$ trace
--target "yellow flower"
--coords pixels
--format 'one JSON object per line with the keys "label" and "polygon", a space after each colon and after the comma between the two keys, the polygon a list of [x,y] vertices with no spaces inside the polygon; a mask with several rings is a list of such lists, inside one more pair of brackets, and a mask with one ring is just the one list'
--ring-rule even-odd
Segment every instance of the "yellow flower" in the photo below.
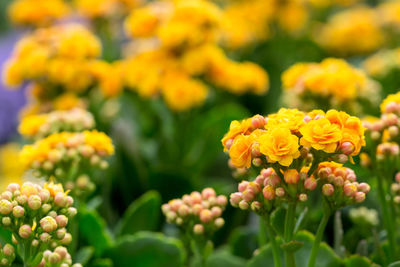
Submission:
{"label": "yellow flower", "polygon": [[66,195],[68,193],[64,192],[64,189],[61,183],[60,184],[56,184],[52,181],[48,183],[45,183],[43,187],[43,188],[48,190],[50,192],[50,196],[54,198],[57,193],[62,193]]}
{"label": "yellow flower", "polygon": [[251,125],[251,119],[245,119],[247,120],[243,120],[240,122],[236,120],[232,121],[230,124],[230,128],[228,133],[226,134],[225,135],[221,141],[224,147],[224,151],[228,150],[227,149],[226,144],[228,140],[233,139],[237,136],[242,134],[244,135],[248,135]]}
{"label": "yellow flower", "polygon": [[114,11],[115,11],[116,5],[116,1],[114,0],[74,0],[74,3],[76,8],[80,14],[86,17],[92,18],[108,16]]}
{"label": "yellow flower", "polygon": [[312,120],[304,125],[300,130],[302,136],[300,140],[300,145],[307,147],[311,147],[317,150],[321,150],[327,153],[332,153],[336,151],[339,142],[342,138],[342,133],[338,125],[331,123],[327,118],[321,118],[316,120]]}
{"label": "yellow flower", "polygon": [[267,129],[271,129],[279,127],[285,127],[289,129],[292,133],[297,133],[301,127],[305,124],[304,120],[303,120],[305,115],[304,113],[296,109],[291,109],[281,108],[277,113],[269,115],[267,123],[265,127]]}
{"label": "yellow flower", "polygon": [[126,19],[124,23],[125,32],[129,35],[133,37],[149,37],[155,34],[163,15],[161,10],[164,10],[156,7],[159,7],[156,4],[134,9],[131,13]]}
{"label": "yellow flower", "polygon": [[36,135],[39,131],[41,126],[45,123],[47,119],[47,115],[31,115],[24,117],[18,128],[19,133],[22,135],[31,137]]}
{"label": "yellow flower", "polygon": [[229,151],[229,155],[232,161],[232,162],[236,168],[250,168],[252,159],[252,146],[254,142],[254,140],[253,136],[249,135],[239,135],[237,136],[236,136],[231,147]]}
{"label": "yellow flower", "polygon": [[387,106],[388,104],[394,102],[392,103],[400,104],[400,92],[399,92],[395,94],[391,94],[386,97],[382,102],[380,106],[381,113],[387,113]]}
{"label": "yellow flower", "polygon": [[21,183],[22,177],[24,170],[21,166],[21,163],[19,159],[19,145],[14,143],[10,143],[0,146],[0,190],[5,190],[9,183]]}
{"label": "yellow flower", "polygon": [[283,166],[289,166],[294,160],[300,156],[299,147],[299,141],[297,136],[293,135],[289,129],[285,127],[281,127],[277,128],[273,128],[269,129],[265,135],[260,136],[257,140],[260,146],[260,152],[268,157],[269,162],[277,162]]}
{"label": "yellow flower", "polygon": [[85,144],[90,146],[96,150],[100,155],[106,156],[112,155],[114,152],[114,146],[113,146],[111,138],[109,137],[104,133],[95,130],[91,131],[85,131],[83,132],[84,140]]}

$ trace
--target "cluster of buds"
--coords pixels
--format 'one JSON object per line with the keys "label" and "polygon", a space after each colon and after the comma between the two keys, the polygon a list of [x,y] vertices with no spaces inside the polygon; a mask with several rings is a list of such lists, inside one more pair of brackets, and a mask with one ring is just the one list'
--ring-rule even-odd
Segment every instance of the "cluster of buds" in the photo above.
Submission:
{"label": "cluster of buds", "polygon": [[342,166],[343,165],[333,162],[324,162],[319,165],[317,171],[318,181],[321,186],[321,190],[326,199],[334,210],[338,209],[351,204],[360,203],[364,201],[366,197],[370,190],[370,186],[366,183],[358,183],[356,180],[357,178],[353,170]]}
{"label": "cluster of buds", "polygon": [[232,193],[230,196],[230,202],[232,206],[245,210],[250,209],[260,215],[270,211],[281,202],[286,201],[289,199],[297,199],[302,202],[308,201],[308,193],[317,187],[317,182],[315,178],[309,177],[305,171],[298,172],[296,169],[287,169],[282,175],[283,179],[271,168],[261,170],[261,172],[254,181],[242,181],[238,186],[238,192]]}
{"label": "cluster of buds", "polygon": [[84,174],[82,174],[75,179],[77,180],[71,181],[67,181],[65,184],[65,189],[71,191],[72,195],[79,198],[80,199],[84,199],[96,190],[96,184],[92,181],[88,175]]}
{"label": "cluster of buds", "polygon": [[91,131],[85,131],[77,133],[64,132],[53,134],[43,139],[38,141],[31,145],[25,145],[20,154],[21,161],[27,169],[32,168],[38,176],[50,177],[53,176],[61,180],[71,180],[65,172],[66,166],[71,166],[79,164],[95,166],[104,169],[108,167],[108,162],[104,159],[114,153],[114,148],[111,139],[104,133],[93,130]]}
{"label": "cluster of buds", "polygon": [[24,258],[25,263],[33,260],[37,254],[48,248],[54,248],[60,245],[69,245],[72,240],[71,234],[67,232],[67,227],[69,220],[76,216],[77,210],[72,206],[74,201],[64,190],[61,184],[56,184],[52,183],[46,184],[42,187],[36,184],[26,182],[21,186],[15,183],[8,185],[7,190],[0,194],[0,222],[3,228],[12,232],[12,237],[13,241],[16,245],[21,246],[22,251],[28,250],[32,252],[28,255],[20,255],[28,258]]}
{"label": "cluster of buds", "polygon": [[393,201],[398,204],[400,204],[400,172],[397,172],[395,176],[395,182],[391,184],[391,191],[393,195]]}
{"label": "cluster of buds", "polygon": [[163,205],[162,210],[169,223],[177,224],[183,228],[188,229],[196,235],[206,234],[208,236],[223,226],[225,222],[221,215],[227,204],[227,198],[223,195],[217,195],[214,189],[210,188],[204,188],[201,193],[196,191],[190,194],[186,194],[180,199],[174,199]]}
{"label": "cluster of buds", "polygon": [[349,213],[349,216],[352,221],[356,224],[361,226],[365,226],[374,227],[379,225],[379,218],[377,210],[373,209],[369,209],[363,206],[356,208],[352,208]]}
{"label": "cluster of buds", "polygon": [[59,246],[54,249],[54,251],[48,250],[44,251],[43,256],[43,258],[41,262],[37,267],[82,267],[81,263],[72,264],[72,260],[71,256],[66,248],[62,246]]}
{"label": "cluster of buds", "polygon": [[95,122],[92,114],[84,109],[79,108],[75,108],[67,111],[61,110],[53,111],[47,114],[37,114],[24,117],[19,126],[19,133],[25,137],[29,139],[34,139],[36,140],[44,138],[54,133],[57,133],[65,131],[72,132],[80,132],[84,130],[92,129],[95,125]]}
{"label": "cluster of buds", "polygon": [[11,266],[16,256],[14,247],[10,244],[5,244],[2,248],[0,244],[0,266]]}

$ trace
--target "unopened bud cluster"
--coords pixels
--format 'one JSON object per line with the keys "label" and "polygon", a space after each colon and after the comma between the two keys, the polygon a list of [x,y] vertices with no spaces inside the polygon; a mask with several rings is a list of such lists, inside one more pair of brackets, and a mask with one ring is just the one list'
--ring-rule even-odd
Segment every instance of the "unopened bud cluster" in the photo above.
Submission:
{"label": "unopened bud cluster", "polygon": [[14,247],[10,244],[5,244],[2,248],[0,244],[0,266],[12,266],[12,264],[16,256]]}
{"label": "unopened bud cluster", "polygon": [[162,210],[169,223],[177,224],[185,229],[189,229],[193,233],[197,235],[201,235],[203,234],[210,235],[215,231],[223,226],[225,222],[221,215],[227,204],[227,198],[223,195],[217,195],[214,189],[210,188],[204,188],[201,193],[196,191],[190,194],[186,194],[180,199],[174,199],[163,205]]}
{"label": "unopened bud cluster", "polygon": [[71,194],[75,197],[79,197],[77,198],[83,199],[88,196],[95,191],[96,187],[95,183],[91,180],[89,176],[85,174],[84,174],[77,176],[76,180],[72,181],[67,181],[65,184],[65,189],[71,191]]}
{"label": "unopened bud cluster", "polygon": [[280,202],[290,199],[297,199],[302,202],[307,201],[309,192],[314,190],[317,186],[317,181],[312,177],[308,177],[307,173],[303,171],[299,173],[297,170],[293,169],[286,170],[283,174],[283,180],[272,168],[268,168],[261,171],[254,181],[242,181],[238,187],[238,192],[232,193],[230,196],[230,202],[232,206],[245,210],[250,209],[259,214],[271,211],[274,206],[278,206]]}
{"label": "unopened bud cluster", "polygon": [[43,176],[47,177],[54,176],[61,180],[67,175],[65,172],[66,166],[80,163],[99,167],[103,169],[108,167],[108,163],[104,159],[114,153],[114,148],[111,139],[104,133],[94,130],[76,133],[66,132],[56,133],[36,142],[32,145],[27,145],[23,147],[20,156],[21,160],[26,168],[32,168],[38,176]]}
{"label": "unopened bud cluster", "polygon": [[44,138],[51,134],[65,131],[70,132],[79,132],[91,129],[95,126],[95,122],[93,117],[91,113],[83,109],[79,108],[75,108],[67,111],[61,110],[57,110],[47,114],[37,114],[24,117],[22,121],[19,126],[19,130],[20,134],[29,139],[34,139],[36,140]]}
{"label": "unopened bud cluster", "polygon": [[322,185],[321,189],[322,193],[330,204],[333,209],[338,209],[351,204],[363,202],[370,190],[370,186],[366,183],[357,183],[354,171],[339,164],[332,162],[324,162],[319,165],[317,172],[318,182]]}
{"label": "unopened bud cluster", "polygon": [[363,206],[362,207],[356,208],[352,208],[349,213],[349,216],[352,221],[356,224],[362,226],[372,227],[380,225],[379,224],[379,218],[377,210],[373,209],[369,209]]}
{"label": "unopened bud cluster", "polygon": [[391,190],[393,197],[393,201],[398,204],[400,204],[400,172],[399,172],[395,174],[395,179],[394,183],[391,184]]}
{"label": "unopened bud cluster", "polygon": [[40,252],[48,248],[54,248],[60,245],[69,245],[72,240],[71,234],[67,232],[67,226],[69,221],[76,215],[77,211],[72,205],[74,201],[72,197],[68,196],[61,184],[56,184],[52,183],[46,184],[42,187],[36,184],[26,182],[21,186],[15,183],[8,185],[7,190],[1,193],[0,198],[0,223],[3,228],[12,232],[13,242],[24,249],[28,248],[32,251],[31,255],[35,255]]}
{"label": "unopened bud cluster", "polygon": [[59,246],[54,249],[54,251],[48,250],[44,251],[43,256],[43,258],[41,262],[37,267],[82,267],[82,265],[78,263],[74,264],[72,264],[72,260],[71,256],[68,252],[67,248],[66,248],[62,246]]}

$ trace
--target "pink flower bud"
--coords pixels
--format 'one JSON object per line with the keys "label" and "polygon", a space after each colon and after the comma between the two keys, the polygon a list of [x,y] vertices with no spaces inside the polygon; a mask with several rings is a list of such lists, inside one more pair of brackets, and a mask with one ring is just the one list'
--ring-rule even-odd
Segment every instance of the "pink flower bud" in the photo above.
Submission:
{"label": "pink flower bud", "polygon": [[334,185],[338,187],[342,187],[344,185],[344,181],[342,177],[340,176],[338,176],[334,178],[333,183]]}
{"label": "pink flower bud", "polygon": [[210,206],[214,206],[217,205],[217,198],[214,196],[212,196],[207,199],[209,200],[207,200]]}
{"label": "pink flower bud", "polygon": [[13,216],[17,218],[20,218],[24,216],[25,211],[23,207],[18,205],[14,207],[13,210]]}
{"label": "pink flower bud", "polygon": [[354,198],[356,203],[360,203],[364,201],[366,197],[365,193],[361,192],[356,192]]}
{"label": "pink flower bud", "polygon": [[64,228],[60,228],[62,229],[58,229],[56,232],[56,236],[58,239],[62,239],[64,238],[66,233],[66,229]]}
{"label": "pink flower bud", "polygon": [[385,114],[382,116],[383,122],[385,125],[389,126],[398,124],[398,118],[395,114],[391,113],[387,114]]}
{"label": "pink flower bud", "polygon": [[221,228],[225,223],[224,219],[222,218],[217,218],[214,223],[217,228]]}
{"label": "pink flower bud", "polygon": [[7,186],[7,191],[9,191],[13,193],[18,190],[20,190],[20,188],[19,184],[15,183],[12,183]]}
{"label": "pink flower bud", "polygon": [[322,193],[326,196],[332,196],[334,193],[334,188],[332,184],[324,184],[322,187]]}
{"label": "pink flower bud", "polygon": [[345,195],[349,197],[353,197],[357,191],[357,187],[353,184],[345,184],[343,188],[343,191]]}
{"label": "pink flower bud", "polygon": [[50,241],[51,239],[51,235],[50,235],[47,233],[42,233],[40,236],[40,240],[44,243],[46,243]]}
{"label": "pink flower bud", "polygon": [[242,192],[242,197],[245,201],[249,202],[253,200],[255,197],[255,195],[253,191],[250,190],[246,190]]}
{"label": "pink flower bud", "polygon": [[212,214],[210,210],[206,209],[205,209],[200,212],[200,219],[203,223],[207,223],[211,221],[212,219]]}
{"label": "pink flower bud", "polygon": [[13,195],[10,191],[6,191],[1,194],[1,198],[7,200],[11,201]]}
{"label": "pink flower bud", "polygon": [[360,183],[358,186],[358,190],[366,194],[369,193],[370,190],[370,186],[366,183]]}
{"label": "pink flower bud", "polygon": [[264,169],[261,171],[261,175],[265,178],[267,178],[274,172],[272,168],[266,168],[268,169]]}
{"label": "pink flower bud", "polygon": [[380,132],[376,131],[372,131],[371,134],[371,139],[377,141],[375,140],[379,140],[381,136]]}
{"label": "pink flower bud", "polygon": [[178,212],[178,214],[181,216],[187,216],[189,213],[189,207],[187,205],[183,204],[179,207]]}
{"label": "pink flower bud", "polygon": [[237,193],[232,193],[230,196],[230,202],[233,207],[238,207],[240,201],[242,200],[241,193],[235,192]]}
{"label": "pink flower bud", "polygon": [[195,224],[193,228],[193,232],[197,235],[200,235],[204,233],[204,226],[200,224]]}
{"label": "pink flower bud", "polygon": [[243,210],[247,210],[249,208],[249,204],[244,200],[243,200],[239,202],[239,208]]}
{"label": "pink flower bud", "polygon": [[0,201],[0,212],[2,215],[6,215],[10,213],[12,211],[13,207],[12,203],[10,201],[3,199],[1,200]]}
{"label": "pink flower bud", "polygon": [[57,215],[55,219],[59,227],[62,228],[66,227],[68,223],[68,218],[64,215]]}
{"label": "pink flower bud", "polygon": [[248,185],[247,190],[249,190],[253,192],[255,194],[257,194],[261,192],[261,188],[260,185],[254,182],[250,182]]}
{"label": "pink flower bud", "polygon": [[234,140],[231,138],[232,139],[228,139],[225,144],[226,148],[229,150],[230,149],[232,145]]}
{"label": "pink flower bud", "polygon": [[348,160],[348,156],[344,154],[338,154],[337,156],[337,160],[338,162],[343,164],[347,162]]}
{"label": "pink flower bud", "polygon": [[42,202],[47,202],[50,198],[50,193],[47,189],[43,189],[39,191],[38,195],[40,198]]}
{"label": "pink flower bud", "polygon": [[182,199],[184,203],[190,206],[192,205],[192,200],[190,196],[191,195],[186,194],[184,195],[183,195]]}
{"label": "pink flower bud", "polygon": [[169,204],[163,204],[161,208],[163,213],[165,214],[171,210]]}
{"label": "pink flower bud", "polygon": [[11,218],[9,217],[3,217],[1,221],[4,226],[10,226],[11,224]]}
{"label": "pink flower bud", "polygon": [[214,218],[219,217],[222,215],[222,209],[219,207],[215,206],[213,207],[212,207],[211,211],[212,215]]}
{"label": "pink flower bud", "polygon": [[388,129],[389,136],[392,138],[396,137],[398,135],[399,131],[398,127],[396,126],[390,126]]}
{"label": "pink flower bud", "polygon": [[241,181],[243,182],[239,183],[238,188],[239,192],[244,192],[242,191],[246,190],[247,187],[249,183],[248,181]]}
{"label": "pink flower bud", "polygon": [[55,205],[61,207],[65,207],[67,203],[67,199],[64,193],[60,192],[56,193],[56,194],[54,198],[54,201]]}
{"label": "pink flower bud", "polygon": [[194,193],[193,191],[190,195],[192,200],[192,203],[196,204],[196,203],[200,204],[202,201],[202,197],[200,193],[196,191]]}
{"label": "pink flower bud", "polygon": [[27,202],[27,198],[28,199],[26,195],[21,195],[16,198],[16,199],[18,203],[18,204],[23,205]]}
{"label": "pink flower bud", "polygon": [[195,204],[192,208],[192,210],[195,215],[199,215],[202,210],[203,210],[203,206],[200,204]]}
{"label": "pink flower bud", "polygon": [[64,237],[61,241],[61,244],[66,246],[70,244],[72,240],[72,237],[70,233],[66,233]]}
{"label": "pink flower bud", "polygon": [[274,199],[275,197],[275,192],[274,188],[270,185],[268,185],[264,187],[263,191],[263,195],[265,199],[270,200]]}
{"label": "pink flower bud", "polygon": [[308,198],[307,194],[302,193],[302,194],[299,195],[299,199],[301,202],[305,202],[309,199]]}
{"label": "pink flower bud", "polygon": [[310,122],[312,119],[312,117],[308,115],[306,115],[305,117],[304,115],[303,121],[306,123]]}
{"label": "pink flower bud", "polygon": [[57,228],[57,224],[56,220],[52,217],[50,216],[46,216],[40,220],[40,225],[43,230],[48,233],[55,231]]}
{"label": "pink flower bud", "polygon": [[394,197],[394,201],[397,205],[398,204],[400,203],[400,196],[396,196]]}
{"label": "pink flower bud", "polygon": [[346,155],[351,155],[354,151],[355,148],[353,144],[349,142],[346,141],[341,144],[341,151]]}
{"label": "pink flower bud", "polygon": [[280,184],[281,180],[279,176],[275,173],[271,174],[271,175],[268,180],[269,181],[269,185],[270,185],[274,187],[278,186]]}
{"label": "pink flower bud", "polygon": [[59,254],[62,259],[66,258],[68,254],[68,252],[66,248],[61,246],[58,247],[53,251],[58,254]]}
{"label": "pink flower bud", "polygon": [[262,205],[261,203],[257,201],[253,201],[251,204],[251,207],[252,211],[257,212],[261,210],[262,206]]}
{"label": "pink flower bud", "polygon": [[9,257],[13,255],[14,255],[15,251],[14,247],[13,246],[9,244],[5,244],[3,248],[3,252],[5,255],[5,256]]}
{"label": "pink flower bud", "polygon": [[213,188],[205,188],[204,190],[203,188],[202,194],[201,192],[203,199],[207,199],[211,197],[216,197],[216,193]]}
{"label": "pink flower bud", "polygon": [[296,169],[289,169],[284,172],[284,179],[287,184],[297,184],[299,180],[299,174]]}
{"label": "pink flower bud", "polygon": [[72,197],[70,196],[66,196],[67,206],[69,206],[69,207],[73,205],[74,201]]}
{"label": "pink flower bud", "polygon": [[285,191],[284,188],[280,187],[276,188],[275,192],[276,196],[281,197],[283,197],[285,195]]}
{"label": "pink flower bud", "polygon": [[226,196],[222,195],[219,195],[217,198],[217,203],[218,205],[223,207],[227,205],[227,200]]}
{"label": "pink flower bud", "polygon": [[391,102],[388,103],[385,107],[385,113],[394,113],[396,111],[397,107],[397,106],[396,102],[391,101]]}
{"label": "pink flower bud", "polygon": [[73,218],[77,213],[77,209],[73,207],[69,207],[67,211],[67,215],[71,218]]}
{"label": "pink flower bud", "polygon": [[252,160],[252,164],[256,167],[260,167],[263,163],[263,160],[260,158],[255,158]]}
{"label": "pink flower bud", "polygon": [[255,129],[263,127],[265,124],[265,120],[263,116],[259,115],[255,115],[251,120],[251,125],[252,123],[253,128],[255,128]]}
{"label": "pink flower bud", "polygon": [[309,178],[308,178],[304,181],[304,185],[305,189],[309,190],[311,191],[315,189],[317,185],[317,182],[315,178],[311,177]]}
{"label": "pink flower bud", "polygon": [[19,234],[21,238],[26,239],[30,237],[32,233],[32,228],[30,226],[25,224],[26,225],[22,225],[19,229]]}
{"label": "pink flower bud", "polygon": [[59,263],[61,260],[61,259],[60,255],[56,253],[52,253],[49,257],[48,259],[50,263],[54,265]]}
{"label": "pink flower bud", "polygon": [[33,210],[38,210],[41,206],[41,198],[37,195],[31,195],[28,199],[28,206]]}

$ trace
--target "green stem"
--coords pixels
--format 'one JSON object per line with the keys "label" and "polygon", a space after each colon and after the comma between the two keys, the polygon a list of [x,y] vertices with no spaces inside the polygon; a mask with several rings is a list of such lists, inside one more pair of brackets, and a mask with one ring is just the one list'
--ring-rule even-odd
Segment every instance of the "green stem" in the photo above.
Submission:
{"label": "green stem", "polygon": [[312,248],[308,263],[308,267],[314,267],[315,265],[316,259],[321,241],[323,236],[324,231],[329,220],[331,213],[332,212],[329,211],[325,212],[321,221],[319,225],[314,243],[312,247]]}
{"label": "green stem", "polygon": [[[264,222],[263,224],[263,218],[264,218],[265,221],[266,219],[264,217],[269,216],[268,214],[263,217],[261,217],[259,217],[259,230],[258,239],[259,245],[260,247],[266,245],[268,240],[267,239],[267,234],[269,235],[267,227],[268,227]],[[269,218],[268,219],[269,221]]]}
{"label": "green stem", "polygon": [[282,266],[280,253],[279,248],[277,244],[275,239],[275,235],[270,222],[270,218],[269,214],[268,214],[263,217],[265,222],[265,226],[270,242],[272,250],[274,262],[274,266],[276,267],[280,267]]}
{"label": "green stem", "polygon": [[[293,237],[295,221],[296,202],[293,202],[289,203],[288,208],[286,214],[285,222],[284,237],[285,242],[289,242],[292,241]],[[288,267],[295,267],[296,265],[295,261],[294,252],[289,251],[285,251],[285,255],[286,265]]]}
{"label": "green stem", "polygon": [[389,261],[390,263],[393,259],[394,254],[395,256],[395,238],[393,228],[392,219],[389,212],[388,207],[388,205],[385,192],[384,193],[383,176],[379,176],[377,177],[378,185],[378,193],[381,207],[383,215],[384,221],[384,225],[386,229],[388,241],[389,241]]}

